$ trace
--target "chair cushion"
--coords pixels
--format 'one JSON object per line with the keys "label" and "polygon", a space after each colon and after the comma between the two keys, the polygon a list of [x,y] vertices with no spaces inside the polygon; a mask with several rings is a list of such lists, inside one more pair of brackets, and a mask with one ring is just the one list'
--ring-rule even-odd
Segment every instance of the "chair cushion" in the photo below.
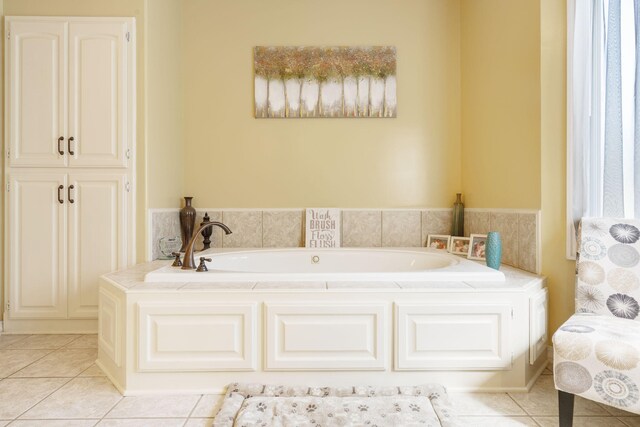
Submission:
{"label": "chair cushion", "polygon": [[576,312],[586,312],[612,316],[628,319],[640,320],[640,220],[605,218],[584,218],[581,223],[579,256],[577,264]]}
{"label": "chair cushion", "polygon": [[588,313],[579,313],[574,315],[560,327],[553,337],[554,357],[554,378],[557,389],[635,413],[640,413],[640,323],[626,319]]}

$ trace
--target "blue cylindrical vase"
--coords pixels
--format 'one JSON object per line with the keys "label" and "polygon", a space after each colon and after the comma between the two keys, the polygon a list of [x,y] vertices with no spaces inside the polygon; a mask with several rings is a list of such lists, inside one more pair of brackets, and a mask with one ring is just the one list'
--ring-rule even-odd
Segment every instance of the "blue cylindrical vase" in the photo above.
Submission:
{"label": "blue cylindrical vase", "polygon": [[486,265],[491,268],[498,270],[500,268],[502,252],[502,246],[500,234],[499,232],[489,232],[487,235],[485,256],[486,254]]}

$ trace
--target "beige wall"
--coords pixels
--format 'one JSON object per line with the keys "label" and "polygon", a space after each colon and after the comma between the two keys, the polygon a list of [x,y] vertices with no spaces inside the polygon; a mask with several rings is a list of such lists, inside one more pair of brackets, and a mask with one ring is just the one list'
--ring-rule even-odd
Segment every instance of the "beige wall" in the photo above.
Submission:
{"label": "beige wall", "polygon": [[462,184],[466,197],[467,205],[479,208],[540,208],[541,189],[540,181],[540,20],[539,0],[463,0],[461,11],[462,125]]}
{"label": "beige wall", "polygon": [[[4,279],[5,275],[4,248],[4,220],[2,220],[2,225],[0,228],[0,249],[0,320],[2,320],[4,309]],[[0,123],[2,124],[0,127],[0,135],[3,135],[3,142],[4,140],[4,102],[0,102]],[[2,23],[0,23],[0,29],[4,35],[4,0],[0,0],[0,16],[2,19]],[[2,58],[2,65],[0,71],[0,76],[2,76],[2,80],[4,83],[4,42],[0,47],[0,51]],[[2,213],[2,218],[4,219],[4,197],[0,197],[0,213]],[[4,100],[4,84],[0,84],[0,99]],[[0,176],[4,177],[4,161],[0,163]],[[2,144],[4,152],[4,144]]]}
{"label": "beige wall", "polygon": [[176,207],[183,192],[184,168],[183,126],[182,115],[183,111],[182,47],[182,0],[152,0],[147,2],[146,19],[146,75],[145,79],[146,85],[146,135],[147,207],[152,208]]}
{"label": "beige wall", "polygon": [[461,14],[462,124],[462,183],[468,207],[542,209],[542,274],[547,276],[550,293],[550,331],[555,331],[574,311],[574,262],[565,259],[566,157],[566,0],[462,0]]}
{"label": "beige wall", "polygon": [[541,146],[542,225],[542,271],[547,276],[550,293],[550,330],[555,331],[574,311],[575,261],[565,260],[566,187],[566,0],[541,0],[541,69],[542,89],[541,93],[542,111],[541,129],[542,133]]}
{"label": "beige wall", "polygon": [[[328,0],[321,3],[297,0],[216,2],[208,0],[190,0],[183,3],[185,159],[185,191],[194,197],[195,206],[220,207],[294,207],[317,206],[368,207],[450,206],[460,188],[460,125],[459,0]],[[257,45],[396,45],[398,58],[397,66],[399,111],[397,119],[253,119],[253,91],[252,48]]]}

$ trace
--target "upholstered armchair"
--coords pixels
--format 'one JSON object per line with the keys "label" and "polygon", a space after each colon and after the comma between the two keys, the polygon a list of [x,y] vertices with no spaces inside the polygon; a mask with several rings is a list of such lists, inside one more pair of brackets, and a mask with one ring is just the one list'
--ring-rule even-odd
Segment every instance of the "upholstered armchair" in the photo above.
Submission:
{"label": "upholstered armchair", "polygon": [[561,427],[572,426],[574,395],[635,413],[640,413],[640,316],[640,220],[631,220],[600,218],[584,218],[581,224],[577,265],[576,298],[576,313],[560,327],[553,336],[555,385],[558,392]]}

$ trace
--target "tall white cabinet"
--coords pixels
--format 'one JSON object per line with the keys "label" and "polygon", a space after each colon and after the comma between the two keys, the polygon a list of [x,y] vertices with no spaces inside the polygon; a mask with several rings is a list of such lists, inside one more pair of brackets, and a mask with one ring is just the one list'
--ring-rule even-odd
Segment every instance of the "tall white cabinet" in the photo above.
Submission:
{"label": "tall white cabinet", "polygon": [[73,332],[97,330],[98,278],[101,274],[128,266],[135,262],[135,24],[134,18],[5,17],[5,292],[4,325],[6,331],[47,332]]}

